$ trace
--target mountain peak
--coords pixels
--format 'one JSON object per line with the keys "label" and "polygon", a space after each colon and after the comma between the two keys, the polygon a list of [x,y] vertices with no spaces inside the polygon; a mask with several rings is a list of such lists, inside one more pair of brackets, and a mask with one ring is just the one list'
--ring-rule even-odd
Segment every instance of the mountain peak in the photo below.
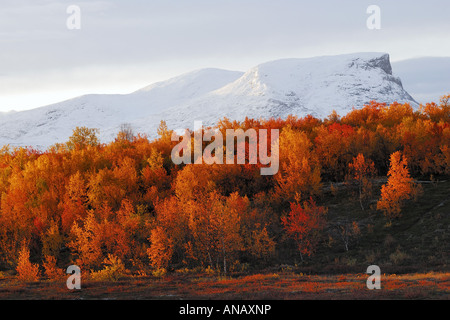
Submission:
{"label": "mountain peak", "polygon": [[[290,114],[301,116],[309,114],[322,118],[327,116],[333,109],[344,115],[354,107],[361,107],[373,100],[389,103],[395,102],[408,102],[415,106],[419,106],[410,95],[404,90],[400,79],[393,75],[388,53],[358,53],[334,56],[326,56],[311,58],[295,58],[276,60],[264,63],[252,68],[237,80],[197,100],[190,106],[191,114],[198,113],[202,110],[212,117],[214,113],[220,112],[228,117],[235,117],[239,115],[239,119],[245,116],[254,117],[268,116],[285,117]],[[208,105],[215,105],[214,108],[207,108]]]}
{"label": "mountain peak", "polygon": [[404,90],[400,79],[394,76],[388,53],[356,53],[334,56],[326,56],[311,58],[298,58],[282,59],[259,64],[246,72],[230,71],[212,68],[196,70],[165,81],[158,82],[127,95],[89,95],[32,110],[1,115],[0,120],[0,144],[27,145],[44,149],[55,143],[67,141],[76,125],[100,129],[100,139],[105,142],[113,140],[123,123],[130,123],[136,133],[144,133],[154,138],[160,121],[165,120],[170,128],[175,129],[192,128],[195,120],[200,120],[206,125],[215,125],[220,118],[227,117],[234,120],[242,120],[246,117],[255,118],[285,117],[289,115],[304,116],[308,114],[321,118],[327,117],[333,109],[343,116],[354,107],[359,108],[373,100],[388,103],[396,102],[403,103],[408,102],[414,107],[418,106],[414,99]]}

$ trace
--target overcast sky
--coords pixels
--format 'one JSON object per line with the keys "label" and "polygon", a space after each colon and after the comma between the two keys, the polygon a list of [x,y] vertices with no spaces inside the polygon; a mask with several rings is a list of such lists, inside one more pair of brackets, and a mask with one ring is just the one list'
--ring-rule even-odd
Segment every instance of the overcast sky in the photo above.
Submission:
{"label": "overcast sky", "polygon": [[[61,0],[0,0],[0,111],[29,109],[88,93],[129,93],[154,82],[200,68],[211,67],[244,71],[263,62],[282,58],[305,57],[366,51],[389,52],[393,61],[426,56],[450,56],[450,20],[448,14],[450,4],[448,0],[407,1],[403,0],[317,0],[313,1],[287,0],[97,0],[82,1]],[[366,25],[368,5],[377,4],[381,9],[381,30],[369,30]],[[69,5],[77,5],[81,10],[81,30],[68,30],[66,23],[70,15],[66,11]]]}

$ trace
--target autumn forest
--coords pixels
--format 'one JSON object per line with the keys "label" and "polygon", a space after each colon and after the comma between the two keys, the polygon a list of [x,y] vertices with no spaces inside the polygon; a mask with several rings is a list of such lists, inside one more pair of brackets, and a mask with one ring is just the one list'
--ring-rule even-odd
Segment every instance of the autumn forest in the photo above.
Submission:
{"label": "autumn forest", "polygon": [[[176,165],[171,161],[171,151],[177,143],[171,140],[172,130],[162,121],[158,131],[158,138],[151,140],[125,126],[114,141],[106,144],[100,143],[96,128],[78,127],[66,143],[55,145],[45,151],[5,146],[0,150],[0,271],[10,273],[19,280],[60,279],[69,265],[78,265],[84,274],[92,279],[113,280],[117,277],[147,275],[160,276],[185,270],[200,270],[225,275],[252,270],[261,270],[280,265],[304,267],[307,271],[330,272],[329,264],[349,266],[376,264],[384,254],[392,265],[401,266],[402,259],[414,266],[414,250],[424,250],[431,242],[420,240],[421,246],[405,253],[405,244],[396,237],[395,232],[402,229],[404,221],[422,218],[408,215],[412,208],[421,208],[420,201],[426,204],[424,214],[442,203],[427,203],[428,188],[449,188],[444,182],[450,177],[450,96],[444,96],[440,102],[423,105],[416,111],[407,104],[382,104],[375,102],[341,116],[332,112],[326,119],[291,116],[285,119],[249,119],[239,122],[224,118],[214,128],[225,133],[226,129],[279,129],[279,172],[272,176],[260,175],[260,164],[210,165],[206,164]],[[443,271],[448,265],[448,247],[449,231],[444,221],[444,230],[433,235],[443,252],[434,251],[434,267]]]}

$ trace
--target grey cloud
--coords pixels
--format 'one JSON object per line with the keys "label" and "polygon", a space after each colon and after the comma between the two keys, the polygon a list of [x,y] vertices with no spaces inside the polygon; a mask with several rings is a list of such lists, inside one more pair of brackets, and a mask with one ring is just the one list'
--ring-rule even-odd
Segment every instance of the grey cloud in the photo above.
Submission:
{"label": "grey cloud", "polygon": [[[22,76],[24,84],[39,75],[43,86],[52,86],[51,80],[69,78],[65,86],[70,87],[79,79],[90,78],[91,82],[101,81],[102,75],[97,74],[99,80],[88,73],[93,69],[104,70],[106,76],[115,69],[125,70],[130,65],[136,77],[145,78],[138,72],[148,72],[153,66],[161,70],[164,66],[172,71],[175,66],[185,69],[210,66],[241,70],[269,59],[343,53],[351,51],[391,51],[393,60],[422,55],[450,55],[450,22],[447,16],[448,0],[430,0],[423,2],[377,0],[382,9],[382,30],[373,33],[365,27],[366,9],[374,0],[324,0],[310,1],[288,0],[126,0],[86,0],[82,1],[62,0],[0,0],[0,71],[5,76],[20,82]],[[70,31],[65,26],[67,16],[66,9],[71,3],[81,7],[82,29]],[[123,72],[123,82],[132,80],[131,72]],[[22,90],[27,91],[31,85],[24,85]],[[142,71],[136,70],[136,65],[142,65]],[[6,94],[4,86],[0,94]],[[65,85],[59,81],[58,86]]]}

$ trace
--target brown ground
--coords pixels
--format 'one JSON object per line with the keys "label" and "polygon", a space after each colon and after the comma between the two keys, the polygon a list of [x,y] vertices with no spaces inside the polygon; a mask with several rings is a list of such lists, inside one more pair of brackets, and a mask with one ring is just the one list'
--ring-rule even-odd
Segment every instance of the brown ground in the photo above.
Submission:
{"label": "brown ground", "polygon": [[381,279],[382,290],[368,290],[366,286],[368,274],[348,274],[329,276],[317,275],[304,275],[291,272],[258,274],[224,278],[204,273],[173,273],[160,278],[150,276],[136,277],[129,277],[113,282],[105,282],[82,280],[82,290],[67,290],[66,285],[66,278],[59,281],[43,281],[32,283],[20,283],[13,277],[5,276],[0,278],[0,299],[53,300],[80,299],[92,300],[107,299],[133,300],[146,299],[161,299],[165,300],[182,299],[247,300],[270,299],[274,300],[335,299],[419,299],[448,300],[450,296],[450,273],[437,273],[394,275],[383,275]]}

